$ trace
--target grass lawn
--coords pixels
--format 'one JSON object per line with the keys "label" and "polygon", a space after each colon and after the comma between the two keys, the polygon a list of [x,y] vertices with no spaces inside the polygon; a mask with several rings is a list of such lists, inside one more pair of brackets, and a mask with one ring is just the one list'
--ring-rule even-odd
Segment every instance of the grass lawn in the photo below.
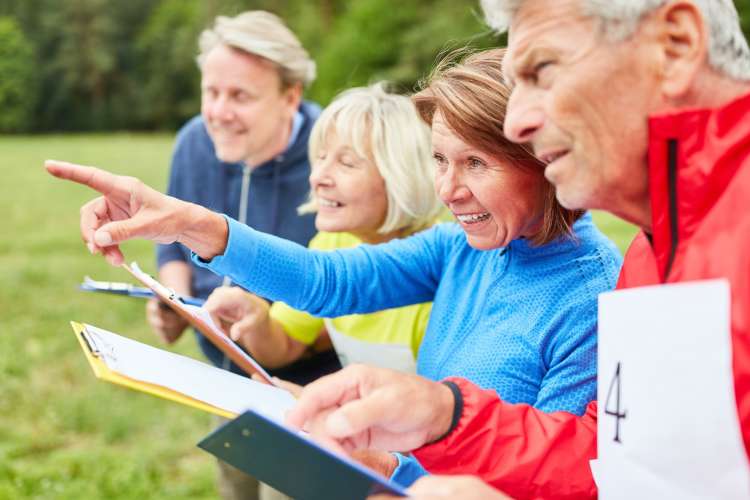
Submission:
{"label": "grass lawn", "polygon": [[[53,179],[44,172],[41,162],[48,157],[104,166],[116,172],[135,175],[160,188],[165,185],[172,138],[166,135],[90,135],[84,136],[0,137],[2,188],[0,204],[0,367],[0,499],[35,498],[76,499],[111,498],[215,498],[212,458],[193,446],[210,428],[208,414],[98,381],[87,364],[68,324],[70,320],[84,321],[140,340],[158,344],[144,322],[144,301],[77,292],[75,288],[86,273],[97,279],[127,281],[124,271],[109,266],[100,258],[90,256],[78,237],[78,207],[93,196],[87,189]],[[125,247],[126,258],[138,261],[147,272],[155,269],[152,246],[138,241]],[[182,353],[199,355],[193,341],[187,334],[175,348]]]}
{"label": "grass lawn", "polygon": [[[144,301],[83,293],[75,290],[85,274],[101,280],[127,281],[125,273],[88,254],[78,236],[78,208],[93,196],[88,189],[53,179],[42,168],[43,159],[54,158],[107,167],[114,172],[133,175],[158,188],[165,186],[172,136],[112,134],[32,137],[0,137],[0,173],[2,180],[0,212],[0,499],[37,498],[71,499],[118,498],[216,498],[213,459],[194,446],[210,429],[208,414],[99,381],[93,376],[68,323],[72,320],[87,322],[158,346],[144,321]],[[635,232],[633,228],[605,214],[595,214],[597,222],[623,250]],[[146,272],[155,272],[152,245],[137,241],[123,246],[127,260],[137,260]],[[198,356],[197,348],[189,333],[173,348],[180,353]]]}

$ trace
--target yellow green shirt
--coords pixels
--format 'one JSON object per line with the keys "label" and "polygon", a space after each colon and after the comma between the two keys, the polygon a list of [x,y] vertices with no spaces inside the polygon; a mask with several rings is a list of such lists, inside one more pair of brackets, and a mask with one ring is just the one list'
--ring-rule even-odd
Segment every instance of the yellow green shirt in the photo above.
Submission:
{"label": "yellow green shirt", "polygon": [[[281,323],[289,336],[305,344],[312,344],[317,338],[322,330],[326,327],[343,366],[352,363],[363,363],[411,372],[416,371],[415,359],[427,325],[432,303],[426,303],[385,310],[367,314],[354,314],[326,320],[292,308],[282,302],[275,302],[270,311],[271,318]],[[332,233],[320,232],[309,242],[309,248],[319,250],[332,250],[357,246],[362,242],[356,237],[348,233]]]}

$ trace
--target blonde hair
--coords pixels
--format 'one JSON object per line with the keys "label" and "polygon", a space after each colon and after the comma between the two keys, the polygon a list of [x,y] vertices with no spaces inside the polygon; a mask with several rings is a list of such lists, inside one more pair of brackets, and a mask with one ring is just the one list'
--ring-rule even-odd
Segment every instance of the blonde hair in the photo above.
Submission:
{"label": "blonde hair", "polygon": [[[443,59],[436,67],[426,81],[421,83],[422,90],[411,97],[420,115],[425,122],[431,125],[435,113],[439,111],[450,129],[468,144],[495,158],[504,159],[518,168],[537,169],[541,176],[545,165],[534,156],[528,145],[516,144],[504,137],[503,131],[506,109],[511,90],[502,81],[502,62],[506,49],[491,49],[466,56],[467,50],[455,51]],[[568,210],[557,201],[553,184],[543,179],[546,186],[542,227],[530,240],[534,245],[543,245],[563,236],[572,235],[572,225],[584,212]]]}
{"label": "blonde hair", "polygon": [[248,11],[233,17],[218,16],[215,20],[213,27],[203,31],[199,38],[199,54],[196,60],[201,68],[208,53],[218,46],[223,45],[255,55],[271,61],[277,66],[282,84],[284,88],[299,84],[306,87],[316,78],[316,65],[293,32],[275,15],[265,11]]}
{"label": "blonde hair", "polygon": [[[369,159],[374,163],[384,181],[387,200],[387,212],[383,223],[377,231],[381,234],[402,231],[409,233],[423,229],[434,223],[442,207],[436,195],[433,184],[434,166],[431,150],[430,129],[421,120],[409,98],[388,92],[384,82],[365,87],[353,88],[340,93],[323,112],[312,129],[309,141],[309,154],[311,163],[315,162],[327,136],[332,132],[351,147],[358,156]],[[317,208],[315,197],[311,191],[310,201],[297,209],[301,213],[315,212]]]}

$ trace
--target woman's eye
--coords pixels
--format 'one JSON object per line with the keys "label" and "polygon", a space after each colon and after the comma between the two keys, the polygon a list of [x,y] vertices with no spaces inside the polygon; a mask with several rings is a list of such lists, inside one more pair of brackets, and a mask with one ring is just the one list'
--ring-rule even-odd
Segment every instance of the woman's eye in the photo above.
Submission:
{"label": "woman's eye", "polygon": [[346,167],[352,168],[356,166],[356,162],[352,159],[348,157],[342,157],[338,160],[340,164]]}
{"label": "woman's eye", "polygon": [[482,168],[486,166],[485,162],[480,159],[476,158],[470,158],[468,164],[469,162],[469,167],[474,169],[478,168]]}
{"label": "woman's eye", "polygon": [[433,154],[433,157],[437,165],[443,165],[447,162],[446,161],[445,157],[439,154]]}

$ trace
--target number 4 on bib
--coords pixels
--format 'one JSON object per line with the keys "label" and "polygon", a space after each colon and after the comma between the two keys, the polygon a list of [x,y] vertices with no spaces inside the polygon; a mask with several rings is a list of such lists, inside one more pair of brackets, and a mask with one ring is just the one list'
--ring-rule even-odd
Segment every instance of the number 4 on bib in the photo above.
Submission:
{"label": "number 4 on bib", "polygon": [[[621,364],[619,361],[616,366],[615,374],[609,386],[604,410],[606,415],[612,416],[616,419],[614,441],[620,443],[621,443],[620,434],[620,421],[626,418],[627,412],[621,408]],[[614,408],[612,408],[613,391],[614,393]]]}

